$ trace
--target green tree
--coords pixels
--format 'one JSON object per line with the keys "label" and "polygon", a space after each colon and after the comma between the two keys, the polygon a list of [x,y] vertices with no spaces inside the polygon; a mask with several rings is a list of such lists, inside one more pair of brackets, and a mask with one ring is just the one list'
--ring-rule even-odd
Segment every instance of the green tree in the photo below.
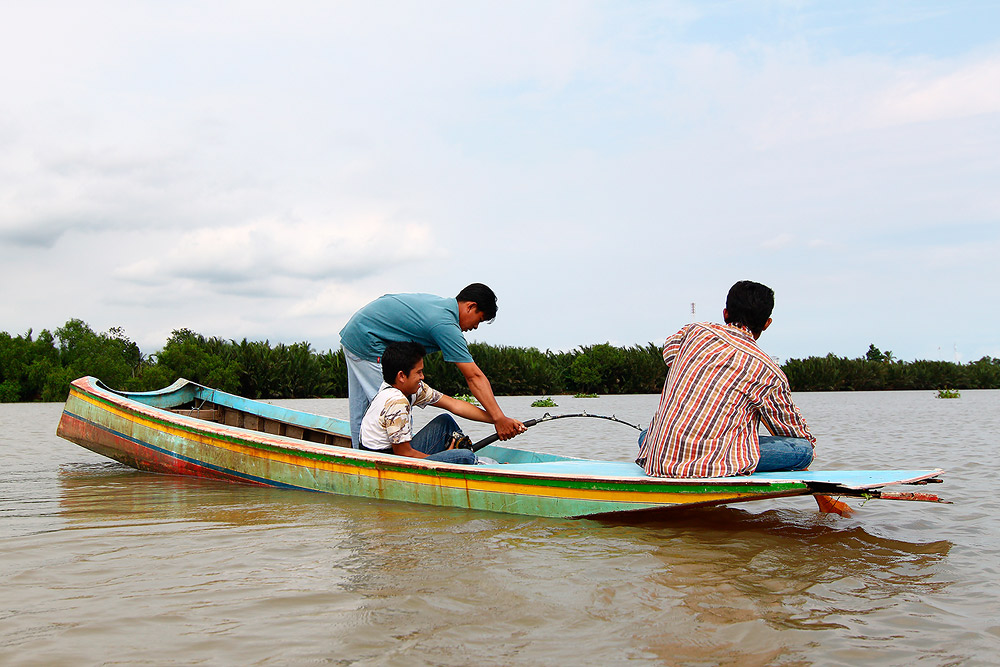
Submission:
{"label": "green tree", "polygon": [[[50,373],[49,386],[46,391],[50,394],[58,392],[64,399],[68,392],[68,380],[87,375],[98,377],[109,386],[116,388],[127,388],[137,369],[136,356],[141,356],[136,345],[130,341],[120,327],[111,328],[107,333],[97,334],[83,320],[71,319],[64,326],[57,329],[55,334],[59,341],[59,358],[63,373]],[[52,386],[52,377],[60,385],[65,384],[62,390]]]}
{"label": "green tree", "polygon": [[589,393],[598,393],[603,389],[602,380],[602,375],[596,361],[591,357],[585,354],[579,354],[572,361],[569,368],[569,373],[570,385],[574,390]]}
{"label": "green tree", "polygon": [[328,351],[319,356],[319,365],[321,377],[321,383],[317,394],[325,397],[347,397],[348,393],[346,362],[343,349],[339,347],[337,351]]}
{"label": "green tree", "polygon": [[[34,338],[31,330],[17,337],[0,331],[0,402],[65,400],[71,380],[91,374],[115,389],[148,390],[163,388],[180,377],[233,393],[255,398],[279,398],[347,395],[346,365],[342,349],[317,354],[307,342],[285,345],[244,339],[241,343],[203,336],[188,329],[174,329],[162,350],[147,357],[119,326],[97,335],[83,320],[72,319],[52,333],[45,329]],[[487,375],[497,395],[548,395],[566,391],[593,393],[657,393],[666,374],[659,345],[620,347],[605,343],[560,352],[473,343],[469,347],[478,365]],[[865,356],[853,359],[831,355],[789,360],[782,366],[794,391],[839,391],[897,389],[952,389],[1000,388],[1000,360],[988,356],[967,364],[938,361],[902,362],[871,344]],[[468,392],[465,380],[454,364],[445,362],[439,352],[424,359],[429,384],[452,395]]]}
{"label": "green tree", "polygon": [[869,348],[866,355],[866,360],[876,362],[881,362],[885,360],[885,358],[883,354],[874,344],[870,344]]}
{"label": "green tree", "polygon": [[198,383],[232,393],[238,393],[240,389],[240,379],[242,368],[236,359],[231,345],[220,339],[209,339],[186,328],[173,330],[164,347],[157,356],[157,366],[162,369],[153,373],[161,378],[170,378],[170,382],[182,377]]}

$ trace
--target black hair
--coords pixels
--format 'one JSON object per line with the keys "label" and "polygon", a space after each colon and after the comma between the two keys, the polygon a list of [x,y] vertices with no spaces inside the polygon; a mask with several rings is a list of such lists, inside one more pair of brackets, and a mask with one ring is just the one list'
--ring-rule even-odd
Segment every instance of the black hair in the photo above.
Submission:
{"label": "black hair", "polygon": [[409,375],[409,374],[426,353],[425,347],[419,343],[408,341],[388,343],[381,357],[381,362],[383,378],[387,384],[393,385],[399,372]]}
{"label": "black hair", "polygon": [[484,284],[480,283],[474,283],[467,286],[460,291],[456,298],[458,302],[466,301],[475,303],[479,311],[482,312],[487,322],[491,322],[495,319],[497,312],[497,298],[493,290]]}
{"label": "black hair", "polygon": [[727,315],[726,324],[741,324],[747,327],[757,336],[761,334],[765,325],[773,310],[774,302],[774,294],[772,289],[762,284],[746,280],[735,283],[728,293],[726,304]]}

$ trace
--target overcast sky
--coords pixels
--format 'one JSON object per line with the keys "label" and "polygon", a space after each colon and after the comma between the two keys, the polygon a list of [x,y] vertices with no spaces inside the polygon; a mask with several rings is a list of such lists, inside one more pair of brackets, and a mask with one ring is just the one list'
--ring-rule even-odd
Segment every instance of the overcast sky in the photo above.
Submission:
{"label": "overcast sky", "polygon": [[1000,309],[995,307],[1000,250],[1000,6],[992,2],[480,2],[168,1],[8,2],[0,26],[0,331],[53,330],[75,317],[101,332],[118,325],[149,354],[159,349],[174,328],[235,340],[309,341],[318,352],[339,347],[339,330],[357,308],[387,292],[427,292],[451,296],[468,282],[486,282],[499,294],[499,318],[469,336],[472,341],[563,350],[600,342],[624,345],[658,342],[692,319],[719,321],[728,286],[740,278],[763,281],[777,292],[773,326],[759,343],[780,359],[817,355],[863,356],[870,342],[904,360],[1000,357]]}

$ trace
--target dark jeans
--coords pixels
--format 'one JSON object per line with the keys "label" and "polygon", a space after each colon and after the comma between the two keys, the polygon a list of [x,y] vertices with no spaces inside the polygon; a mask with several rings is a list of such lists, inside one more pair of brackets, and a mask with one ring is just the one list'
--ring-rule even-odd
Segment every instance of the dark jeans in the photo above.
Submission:
{"label": "dark jeans", "polygon": [[447,449],[451,441],[452,433],[462,431],[454,418],[449,413],[442,413],[425,425],[412,439],[410,446],[430,456],[426,457],[430,460],[473,465],[478,461],[476,455],[468,449]]}

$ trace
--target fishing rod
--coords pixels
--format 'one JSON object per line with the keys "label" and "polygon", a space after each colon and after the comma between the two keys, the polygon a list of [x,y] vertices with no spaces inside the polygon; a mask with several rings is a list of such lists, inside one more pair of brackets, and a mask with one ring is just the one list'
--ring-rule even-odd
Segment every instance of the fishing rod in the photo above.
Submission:
{"label": "fishing rod", "polygon": [[[537,424],[558,419],[582,417],[589,418],[597,418],[612,421],[626,425],[641,431],[643,427],[619,419],[613,415],[609,416],[590,414],[585,412],[579,413],[556,415],[552,415],[546,412],[542,417],[532,419],[522,422],[525,427],[530,427]],[[471,451],[475,452],[490,444],[497,441],[500,437],[495,433],[486,437],[472,445]]]}

